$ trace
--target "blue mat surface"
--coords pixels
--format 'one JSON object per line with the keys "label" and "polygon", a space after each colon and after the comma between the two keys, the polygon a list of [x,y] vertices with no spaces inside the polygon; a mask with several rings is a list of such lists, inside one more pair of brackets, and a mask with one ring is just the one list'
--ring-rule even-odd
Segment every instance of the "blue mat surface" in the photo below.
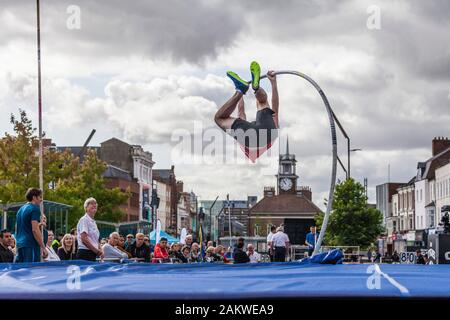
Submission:
{"label": "blue mat surface", "polygon": [[219,299],[305,297],[439,297],[450,298],[450,265],[351,265],[341,264],[335,265],[294,262],[288,263],[270,263],[235,265],[213,264],[145,264],[131,263],[119,264],[109,263],[95,264],[78,261],[27,264],[0,264],[0,299]]}

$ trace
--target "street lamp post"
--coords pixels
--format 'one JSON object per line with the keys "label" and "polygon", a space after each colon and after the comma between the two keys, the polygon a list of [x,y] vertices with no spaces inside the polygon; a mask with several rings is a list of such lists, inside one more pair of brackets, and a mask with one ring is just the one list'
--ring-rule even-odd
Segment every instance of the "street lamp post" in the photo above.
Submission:
{"label": "street lamp post", "polygon": [[214,206],[219,197],[218,195],[212,204],[209,209],[210,217],[210,222],[209,220],[210,227],[209,225],[210,229],[210,234],[209,236],[210,240],[214,241],[213,238],[212,234],[213,226],[212,213],[212,209]]}

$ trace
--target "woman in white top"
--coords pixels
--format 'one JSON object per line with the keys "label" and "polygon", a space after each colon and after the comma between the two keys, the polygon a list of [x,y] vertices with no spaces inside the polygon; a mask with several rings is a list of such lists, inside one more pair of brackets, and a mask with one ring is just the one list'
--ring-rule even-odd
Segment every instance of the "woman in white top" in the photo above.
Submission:
{"label": "woman in white top", "polygon": [[60,261],[60,259],[59,257],[52,247],[52,245],[51,245],[54,239],[54,236],[53,231],[49,230],[47,230],[48,232],[48,240],[46,246],[46,250],[47,248],[48,256],[43,260],[46,261]]}
{"label": "woman in white top", "polygon": [[248,244],[247,247],[247,254],[250,260],[250,263],[259,263],[261,260],[261,255],[257,252],[254,249],[253,244]]}

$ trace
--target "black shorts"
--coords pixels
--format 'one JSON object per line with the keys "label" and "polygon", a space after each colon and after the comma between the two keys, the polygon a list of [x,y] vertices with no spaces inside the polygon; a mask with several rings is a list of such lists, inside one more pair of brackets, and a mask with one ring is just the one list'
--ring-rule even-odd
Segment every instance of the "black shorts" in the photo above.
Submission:
{"label": "black shorts", "polygon": [[93,251],[82,249],[78,249],[77,256],[77,260],[81,260],[94,261],[92,262],[96,261],[97,256]]}
{"label": "black shorts", "polygon": [[231,135],[243,146],[250,148],[261,148],[272,144],[274,140],[278,137],[278,131],[273,118],[274,111],[269,108],[265,108],[257,111],[256,117],[256,121],[249,122],[239,118],[234,121],[231,127]]}

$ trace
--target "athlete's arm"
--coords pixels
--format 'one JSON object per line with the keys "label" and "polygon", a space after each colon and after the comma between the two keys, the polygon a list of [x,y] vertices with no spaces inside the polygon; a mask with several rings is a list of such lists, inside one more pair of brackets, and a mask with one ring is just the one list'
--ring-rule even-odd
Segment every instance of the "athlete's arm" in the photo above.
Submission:
{"label": "athlete's arm", "polygon": [[271,83],[272,89],[272,109],[275,113],[273,115],[274,121],[277,128],[279,127],[278,119],[279,109],[279,97],[278,93],[276,76],[272,70],[267,73],[267,77]]}

